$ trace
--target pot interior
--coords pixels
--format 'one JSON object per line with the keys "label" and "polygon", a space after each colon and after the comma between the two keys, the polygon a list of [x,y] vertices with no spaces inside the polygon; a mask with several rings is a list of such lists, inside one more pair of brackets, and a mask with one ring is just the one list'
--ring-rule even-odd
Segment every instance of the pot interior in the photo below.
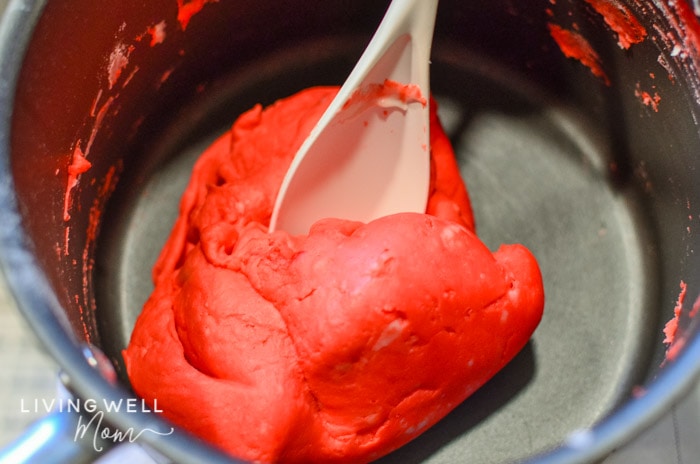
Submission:
{"label": "pot interior", "polygon": [[[667,366],[663,328],[678,305],[687,341],[696,335],[688,315],[697,291],[698,190],[693,179],[700,151],[697,127],[697,84],[692,53],[681,56],[674,45],[687,46],[676,23],[679,13],[642,1],[621,2],[618,13],[600,14],[593,1],[517,2],[508,1],[468,2],[441,1],[431,67],[433,91],[472,198],[479,236],[494,250],[501,243],[522,242],[535,254],[542,268],[546,297],[545,316],[530,343],[505,369],[434,428],[381,462],[446,462],[494,463],[518,461],[560,446],[573,431],[593,427],[657,378]],[[175,0],[103,2],[80,1],[47,3],[34,34],[19,80],[12,126],[12,168],[25,225],[37,255],[78,337],[99,347],[111,358],[123,383],[128,385],[121,357],[135,320],[152,289],[150,270],[177,215],[179,200],[196,157],[243,112],[257,103],[267,104],[309,86],[342,84],[389,2],[208,1],[187,23]],[[626,50],[621,34],[610,23],[621,10],[632,18],[645,35]],[[72,186],[68,168],[77,150],[92,164]],[[554,38],[563,29],[580,49],[594,50],[597,61],[573,56],[569,43]],[[687,294],[688,304],[676,305]]]}

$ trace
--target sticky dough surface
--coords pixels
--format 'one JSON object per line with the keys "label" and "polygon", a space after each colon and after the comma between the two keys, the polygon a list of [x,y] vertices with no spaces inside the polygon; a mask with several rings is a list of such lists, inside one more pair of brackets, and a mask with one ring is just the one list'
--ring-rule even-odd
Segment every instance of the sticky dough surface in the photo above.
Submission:
{"label": "sticky dough surface", "polygon": [[338,219],[318,221],[307,235],[291,236],[282,230],[269,235],[267,228],[275,195],[294,153],[335,94],[338,88],[311,88],[263,109],[259,105],[247,112],[200,157],[181,203],[180,215],[154,269],[155,289],[141,313],[124,356],[133,388],[141,396],[156,404],[172,422],[240,458],[268,462],[367,462],[401,446],[437,422],[496,373],[525,345],[543,315],[543,287],[537,262],[527,249],[519,245],[505,245],[492,254],[475,235],[470,203],[449,142],[431,106],[432,181],[427,214],[404,213],[385,217],[366,224]]}

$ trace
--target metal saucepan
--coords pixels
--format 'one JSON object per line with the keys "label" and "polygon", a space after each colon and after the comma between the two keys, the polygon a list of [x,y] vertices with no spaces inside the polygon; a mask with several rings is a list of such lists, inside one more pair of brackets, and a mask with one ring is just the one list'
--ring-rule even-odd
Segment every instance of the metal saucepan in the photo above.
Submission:
{"label": "metal saucepan", "polygon": [[[597,461],[642,431],[688,391],[700,372],[699,324],[691,318],[700,287],[700,182],[696,182],[700,161],[700,81],[698,74],[700,28],[687,3],[656,0],[441,1],[432,62],[432,86],[472,195],[479,234],[491,248],[503,242],[522,242],[537,255],[543,271],[547,299],[544,319],[526,349],[496,377],[431,430],[381,462],[576,463]],[[113,401],[132,398],[121,357],[135,319],[151,289],[150,268],[177,213],[179,197],[198,153],[242,112],[258,102],[266,104],[308,86],[342,83],[387,7],[388,1],[156,0],[12,0],[4,17],[0,34],[0,244],[3,268],[17,301],[39,338],[62,366],[65,385],[78,398]],[[163,432],[141,434],[137,442],[176,462],[232,462],[230,458],[180,430],[148,411],[104,411],[104,423],[123,431],[148,429]],[[53,448],[47,459],[79,459],[93,444],[72,441],[78,416],[61,414],[48,418],[67,435],[68,448]],[[679,331],[669,351],[662,330],[678,308]],[[92,163],[90,169],[69,168],[77,149]]]}

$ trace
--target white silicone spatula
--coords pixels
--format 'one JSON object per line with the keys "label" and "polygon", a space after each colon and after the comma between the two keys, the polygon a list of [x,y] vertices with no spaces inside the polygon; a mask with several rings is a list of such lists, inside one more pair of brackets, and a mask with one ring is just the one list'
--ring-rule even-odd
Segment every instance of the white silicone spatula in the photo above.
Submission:
{"label": "white silicone spatula", "polygon": [[269,226],[270,231],[281,229],[293,234],[307,233],[311,225],[320,218],[333,217],[367,222],[385,215],[401,212],[425,212],[430,180],[429,106],[429,61],[438,0],[393,0],[370,43],[337,95],[301,147],[294,158],[279,190]]}

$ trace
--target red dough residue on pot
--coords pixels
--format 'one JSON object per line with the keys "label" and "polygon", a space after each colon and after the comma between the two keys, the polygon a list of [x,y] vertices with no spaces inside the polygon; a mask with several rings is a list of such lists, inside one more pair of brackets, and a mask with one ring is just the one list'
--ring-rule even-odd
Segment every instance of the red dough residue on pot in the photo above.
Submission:
{"label": "red dough residue on pot", "polygon": [[584,0],[589,4],[600,14],[611,29],[617,33],[619,46],[624,49],[628,49],[634,44],[640,43],[645,39],[647,32],[643,25],[637,19],[632,13],[627,6],[616,0]]}
{"label": "red dough residue on pot", "polygon": [[[664,363],[675,360],[686,345],[687,338],[686,333],[682,330],[680,326],[683,315],[683,308],[687,292],[687,284],[681,279],[680,286],[680,292],[674,308],[674,317],[665,324],[663,331],[665,337],[663,343],[667,346]],[[700,311],[700,297],[698,297],[693,304],[691,310],[684,316],[689,320],[693,320]]]}
{"label": "red dough residue on pot", "polygon": [[664,334],[665,336],[664,343],[670,346],[675,342],[678,330],[678,324],[681,314],[687,290],[687,285],[684,281],[680,281],[680,291],[674,310],[674,318],[667,322],[664,328]]}
{"label": "red dough residue on pot", "polygon": [[141,42],[145,38],[149,38],[148,43],[150,47],[154,47],[157,45],[164,43],[166,36],[166,22],[167,21],[163,20],[153,25],[148,26],[144,32],[135,38],[135,42]]}
{"label": "red dough residue on pot", "polygon": [[641,89],[641,85],[637,82],[635,89],[635,96],[646,106],[650,108],[655,112],[658,112],[659,108],[659,103],[661,102],[661,98],[657,91],[653,95],[650,93]]}
{"label": "red dough residue on pot", "polygon": [[682,313],[682,307],[685,297],[687,289],[685,282],[681,281],[681,290],[674,311],[674,318],[668,321],[665,326],[663,331],[665,336],[663,343],[667,345],[664,362],[672,361],[676,359],[680,351],[684,347],[685,343],[684,338],[678,336],[680,318]]}
{"label": "red dough residue on pot", "polygon": [[587,40],[578,32],[566,29],[556,24],[551,23],[548,25],[551,36],[557,44],[565,56],[579,61],[582,64],[589,68],[592,73],[604,81],[606,85],[610,85],[610,81],[607,75],[603,69],[600,57]]}
{"label": "red dough residue on pot", "polygon": [[292,157],[339,89],[310,88],[263,109],[258,105],[246,113],[199,158],[181,202],[180,215],[152,273],[156,286],[137,322],[124,358],[134,391],[151,403],[155,401],[169,420],[237,457],[261,462],[367,462],[393,451],[429,428],[490,379],[525,346],[542,317],[544,298],[540,270],[532,254],[522,245],[504,245],[493,254],[476,236],[470,202],[451,147],[431,101],[431,192],[426,214],[402,213],[363,223],[329,217],[314,224],[307,235],[292,236],[282,230],[269,234],[267,228],[277,191]]}
{"label": "red dough residue on pot", "polygon": [[192,17],[201,11],[207,3],[211,3],[218,2],[218,0],[177,0],[178,11],[177,18],[183,31],[186,29]]}
{"label": "red dough residue on pot", "polygon": [[67,171],[68,171],[66,191],[64,197],[63,220],[66,221],[70,221],[70,210],[72,203],[72,190],[77,186],[80,175],[88,171],[92,165],[86,158],[80,147],[80,143],[78,142],[75,147]]}

